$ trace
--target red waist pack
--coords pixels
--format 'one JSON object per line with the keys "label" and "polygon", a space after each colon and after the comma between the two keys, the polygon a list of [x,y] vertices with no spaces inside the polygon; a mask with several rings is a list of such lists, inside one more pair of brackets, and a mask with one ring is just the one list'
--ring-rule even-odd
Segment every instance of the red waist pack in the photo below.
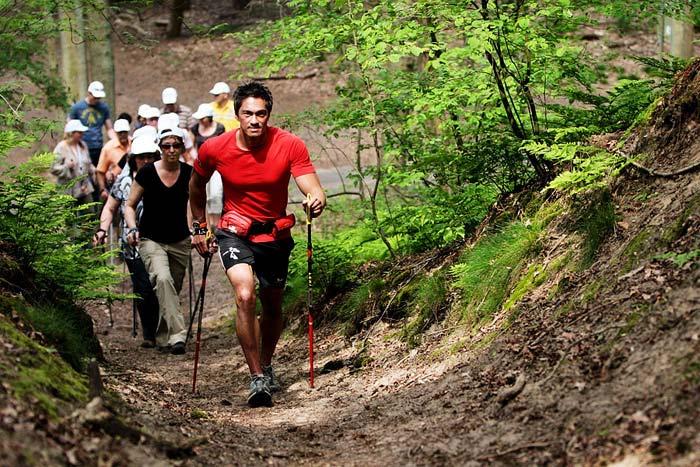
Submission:
{"label": "red waist pack", "polygon": [[296,221],[294,213],[274,220],[263,222],[253,220],[232,210],[225,213],[221,218],[217,226],[219,229],[228,231],[235,234],[240,237],[245,238],[252,236],[264,234],[272,235],[274,239],[280,234],[289,230],[294,226]]}

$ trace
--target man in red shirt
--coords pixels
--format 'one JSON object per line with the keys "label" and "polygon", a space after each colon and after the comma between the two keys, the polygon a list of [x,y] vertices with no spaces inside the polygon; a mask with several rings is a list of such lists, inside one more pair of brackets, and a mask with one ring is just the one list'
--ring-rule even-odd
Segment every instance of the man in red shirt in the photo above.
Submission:
{"label": "man in red shirt", "polygon": [[[288,184],[290,177],[294,177],[296,184],[304,195],[310,194],[311,216],[318,217],[326,206],[326,198],[304,142],[289,132],[268,125],[273,102],[269,89],[257,81],[239,85],[234,94],[234,109],[241,128],[207,140],[200,148],[190,183],[190,202],[193,220],[193,245],[202,256],[208,254],[209,248],[205,235],[207,231],[205,209],[206,197],[205,184],[216,169],[222,175],[224,194],[224,213],[216,229],[219,252],[228,278],[234,288],[237,308],[236,331],[251,374],[251,382],[248,403],[251,407],[268,406],[272,404],[271,392],[278,387],[271,364],[273,355],[283,327],[282,308],[282,295],[286,280],[290,253],[294,245],[290,232],[291,226],[286,211],[288,199]],[[259,293],[263,310],[260,322],[261,350],[257,349],[255,308],[256,302],[255,275],[260,283]]]}

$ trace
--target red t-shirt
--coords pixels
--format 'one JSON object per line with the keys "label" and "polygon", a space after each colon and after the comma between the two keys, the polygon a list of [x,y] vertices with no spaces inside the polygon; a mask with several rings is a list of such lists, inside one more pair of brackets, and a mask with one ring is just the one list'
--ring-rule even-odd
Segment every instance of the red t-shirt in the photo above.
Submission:
{"label": "red t-shirt", "polygon": [[[263,222],[276,219],[285,215],[288,199],[288,187],[290,176],[296,177],[316,172],[303,141],[291,133],[275,127],[269,127],[267,131],[267,141],[264,147],[252,151],[239,149],[236,139],[237,129],[207,140],[198,151],[198,157],[194,164],[194,169],[199,175],[208,180],[216,169],[222,176],[224,195],[224,213],[233,210],[252,219]],[[272,237],[268,239],[257,236],[256,241],[270,241]]]}

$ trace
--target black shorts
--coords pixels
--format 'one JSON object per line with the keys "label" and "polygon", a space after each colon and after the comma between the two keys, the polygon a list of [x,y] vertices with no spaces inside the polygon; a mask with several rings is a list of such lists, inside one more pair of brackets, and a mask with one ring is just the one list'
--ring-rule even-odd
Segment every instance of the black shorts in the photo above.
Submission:
{"label": "black shorts", "polygon": [[257,243],[251,242],[232,233],[218,229],[215,233],[218,243],[220,257],[226,271],[234,265],[243,263],[251,265],[260,283],[260,288],[283,288],[286,283],[290,254],[294,246],[292,237],[271,242]]}

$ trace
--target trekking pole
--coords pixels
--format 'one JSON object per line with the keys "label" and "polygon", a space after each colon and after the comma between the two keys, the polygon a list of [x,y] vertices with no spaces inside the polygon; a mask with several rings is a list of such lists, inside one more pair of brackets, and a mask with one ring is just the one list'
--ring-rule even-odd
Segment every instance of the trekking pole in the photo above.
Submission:
{"label": "trekking pole", "polygon": [[305,209],[306,213],[307,235],[307,276],[308,280],[307,289],[308,326],[310,364],[309,379],[310,387],[314,388],[314,334],[312,308],[312,275],[313,249],[311,233],[311,204],[312,198],[311,194],[307,194],[307,203]]}
{"label": "trekking pole", "polygon": [[137,310],[135,298],[133,298],[132,301],[132,338],[136,338],[137,336],[137,328],[136,324],[137,318]]}
{"label": "trekking pole", "polygon": [[[203,311],[206,282],[207,273],[212,259],[212,255],[210,252],[204,261],[202,281],[199,295],[198,305],[199,303],[198,318],[198,325],[196,337],[195,354],[192,388],[192,393],[196,393],[196,383],[200,349],[201,337],[201,332],[203,316]],[[196,309],[194,313],[198,313]]]}
{"label": "trekking pole", "polygon": [[188,262],[188,268],[189,290],[189,311],[188,320],[191,321],[193,312],[193,299],[194,287],[193,276],[192,265],[193,267],[192,258],[192,254],[190,250],[190,254]]}
{"label": "trekking pole", "polygon": [[[132,300],[132,338],[137,338],[137,314],[136,295]],[[129,250],[131,250],[131,256],[134,260],[140,257],[139,251],[136,247],[132,247],[127,244],[122,252],[122,257],[124,266],[126,269],[126,255],[129,254]],[[135,296],[135,290],[133,290],[134,294]]]}

